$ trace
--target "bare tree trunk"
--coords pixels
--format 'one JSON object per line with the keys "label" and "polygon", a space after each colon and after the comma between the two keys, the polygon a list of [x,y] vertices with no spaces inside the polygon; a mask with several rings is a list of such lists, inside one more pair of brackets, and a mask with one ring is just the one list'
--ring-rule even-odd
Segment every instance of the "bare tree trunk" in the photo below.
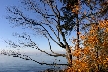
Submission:
{"label": "bare tree trunk", "polygon": [[71,48],[70,50],[69,45],[66,45],[67,57],[68,63],[71,68],[72,65],[72,59]]}
{"label": "bare tree trunk", "polygon": [[[80,32],[79,25],[79,21],[78,14],[79,10],[77,10],[76,15],[76,20],[77,32],[77,47],[76,45],[77,48],[75,49],[79,49],[79,41],[80,43],[79,38],[79,30]],[[76,1],[78,2],[77,4],[78,6],[79,4],[78,3],[80,2],[78,1],[80,0]],[[77,58],[79,61],[79,56]]]}
{"label": "bare tree trunk", "polygon": [[[78,13],[77,15],[77,48],[76,49],[80,48],[79,47],[79,24],[78,17]],[[79,60],[79,57],[76,58]]]}
{"label": "bare tree trunk", "polygon": [[62,36],[64,42],[66,46],[64,47],[66,47],[66,51],[67,55],[66,57],[68,61],[69,66],[72,66],[72,57],[71,50],[66,40],[64,32],[63,33],[60,29],[60,32]]}
{"label": "bare tree trunk", "polygon": [[[97,43],[96,53],[96,57],[98,60],[99,56],[98,49],[99,47]],[[99,68],[99,64],[97,65],[98,69],[99,71],[100,69]],[[99,26],[98,28],[98,33],[99,31]]]}

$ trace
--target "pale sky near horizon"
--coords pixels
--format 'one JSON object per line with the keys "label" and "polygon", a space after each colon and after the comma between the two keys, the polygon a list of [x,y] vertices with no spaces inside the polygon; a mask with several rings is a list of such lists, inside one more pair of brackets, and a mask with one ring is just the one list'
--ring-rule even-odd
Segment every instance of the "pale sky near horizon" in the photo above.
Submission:
{"label": "pale sky near horizon", "polygon": [[[6,11],[6,7],[11,6],[20,6],[21,3],[19,1],[21,0],[0,0],[0,25],[1,23],[0,28],[0,49],[7,49],[12,47],[8,47],[10,46],[4,42],[4,40],[8,40],[17,41],[17,38],[12,35],[13,33],[18,32],[16,33],[29,32],[27,33],[33,32],[31,30],[27,29],[23,30],[25,29],[22,29],[22,27],[18,27],[12,28],[12,24],[9,22],[10,21],[6,19],[6,17],[9,13]],[[36,42],[41,49],[49,51],[49,47],[48,44],[47,39],[44,38],[39,36],[34,37],[32,38],[36,40]],[[63,50],[61,47],[60,49],[58,45],[57,47],[57,45],[53,43],[52,46],[53,48],[52,49],[56,51],[63,51]],[[29,51],[33,51],[36,49],[26,48],[24,50]]]}

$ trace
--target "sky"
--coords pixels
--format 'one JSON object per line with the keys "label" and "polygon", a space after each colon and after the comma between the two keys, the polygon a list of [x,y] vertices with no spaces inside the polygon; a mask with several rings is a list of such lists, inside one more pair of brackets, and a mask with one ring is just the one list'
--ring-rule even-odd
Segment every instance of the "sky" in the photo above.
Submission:
{"label": "sky", "polygon": [[5,43],[5,40],[15,40],[15,39],[12,35],[13,33],[19,31],[19,32],[23,30],[18,30],[21,28],[12,28],[12,26],[8,20],[7,21],[6,17],[8,14],[6,10],[6,7],[14,5],[17,5],[18,4],[18,0],[9,0],[11,1],[4,0],[0,0],[0,26],[1,24],[0,29],[0,49],[10,48],[7,46],[9,45]]}
{"label": "sky", "polygon": [[[6,7],[13,6],[20,6],[21,3],[19,1],[21,0],[8,0],[10,1],[6,0],[0,0],[0,26],[1,24],[0,29],[0,49],[14,49],[8,45],[5,41],[12,40],[10,41],[17,42],[18,40],[19,39],[14,36],[13,37],[13,33],[14,33],[16,32],[20,34],[24,32],[30,33],[34,32],[32,30],[28,29],[24,29],[21,27],[13,27],[13,25],[9,22],[10,21],[6,19],[6,15],[7,16],[10,14],[6,11]],[[35,36],[37,37],[32,37],[34,41],[35,40],[36,43],[39,47],[40,48],[44,50],[49,51],[49,47],[48,44],[47,39],[43,38],[45,37],[39,36]],[[60,48],[58,47],[60,46],[55,45],[57,44],[52,43],[53,50],[56,51],[64,51],[64,49]],[[20,48],[20,50],[27,51],[37,51],[37,50],[30,48]]]}

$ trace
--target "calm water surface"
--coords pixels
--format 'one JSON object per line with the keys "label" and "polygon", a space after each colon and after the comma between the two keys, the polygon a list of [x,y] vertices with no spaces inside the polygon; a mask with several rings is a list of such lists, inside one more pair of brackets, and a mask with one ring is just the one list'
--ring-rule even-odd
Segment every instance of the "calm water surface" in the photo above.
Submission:
{"label": "calm water surface", "polygon": [[[6,55],[1,55],[0,53],[0,72],[36,72],[44,70],[49,68],[53,68],[53,66],[40,65],[32,61],[28,60],[24,60],[17,57],[8,56]],[[49,63],[54,63],[52,62],[61,63],[66,63],[66,59],[62,57],[56,58],[58,57],[53,58],[55,57],[50,57],[44,54],[39,54],[41,53],[35,54],[36,53],[33,54],[29,53],[28,55],[33,59],[34,59],[40,62],[44,62],[42,61]],[[61,68],[65,68],[65,66],[60,66]],[[59,66],[56,66],[57,69]],[[60,62],[58,61],[61,60]]]}

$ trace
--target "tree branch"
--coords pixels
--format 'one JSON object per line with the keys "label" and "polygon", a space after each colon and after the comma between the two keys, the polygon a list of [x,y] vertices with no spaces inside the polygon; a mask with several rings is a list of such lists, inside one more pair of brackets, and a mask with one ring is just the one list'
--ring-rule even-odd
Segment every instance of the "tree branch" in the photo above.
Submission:
{"label": "tree branch", "polygon": [[60,55],[67,56],[64,54],[55,53],[52,49],[49,39],[46,35],[45,36],[48,40],[49,45],[51,52],[57,55]]}
{"label": "tree branch", "polygon": [[[50,56],[58,57],[59,56],[65,57],[67,55],[63,54],[57,54],[57,53],[53,55],[54,54],[49,54],[49,53],[45,51],[40,49],[36,44],[36,43],[32,41],[29,35],[28,36],[27,34],[28,38],[25,36],[23,36],[16,34],[18,37],[24,38],[29,41],[27,44],[23,42],[23,43],[21,42],[20,44],[24,45],[22,46],[25,47],[23,46],[34,48]],[[20,47],[18,46],[22,47],[19,45],[17,45],[13,42],[9,42],[11,41],[7,42],[5,43],[7,43],[13,47],[16,48],[17,46]]]}
{"label": "tree branch", "polygon": [[68,66],[68,64],[60,64],[56,63],[52,62],[54,63],[49,63],[41,62],[37,61],[26,55],[23,55],[18,53],[14,51],[11,51],[11,50],[8,52],[7,53],[4,49],[3,51],[2,49],[1,54],[6,55],[13,56],[14,57],[18,57],[22,59],[29,60],[33,61],[41,65],[64,65]]}
{"label": "tree branch", "polygon": [[[59,43],[57,41],[53,39],[53,38],[45,27],[40,23],[40,24],[36,22],[32,19],[29,19],[23,15],[21,11],[20,12],[17,8],[13,8],[17,11],[15,12],[13,12],[10,8],[9,11],[15,14],[19,14],[17,15],[21,16],[21,19],[25,21],[21,24],[27,23],[25,24],[30,24],[36,26],[34,25],[39,26],[43,28],[46,33],[47,31],[48,36],[57,44],[62,47],[61,44],[58,44],[61,43],[60,40],[59,36],[58,38],[55,32],[53,33],[56,35],[57,39],[58,39]],[[49,25],[50,29],[53,31],[52,27]],[[16,18],[10,18],[13,19],[18,19]],[[18,12],[19,13],[17,13],[17,12]]]}

